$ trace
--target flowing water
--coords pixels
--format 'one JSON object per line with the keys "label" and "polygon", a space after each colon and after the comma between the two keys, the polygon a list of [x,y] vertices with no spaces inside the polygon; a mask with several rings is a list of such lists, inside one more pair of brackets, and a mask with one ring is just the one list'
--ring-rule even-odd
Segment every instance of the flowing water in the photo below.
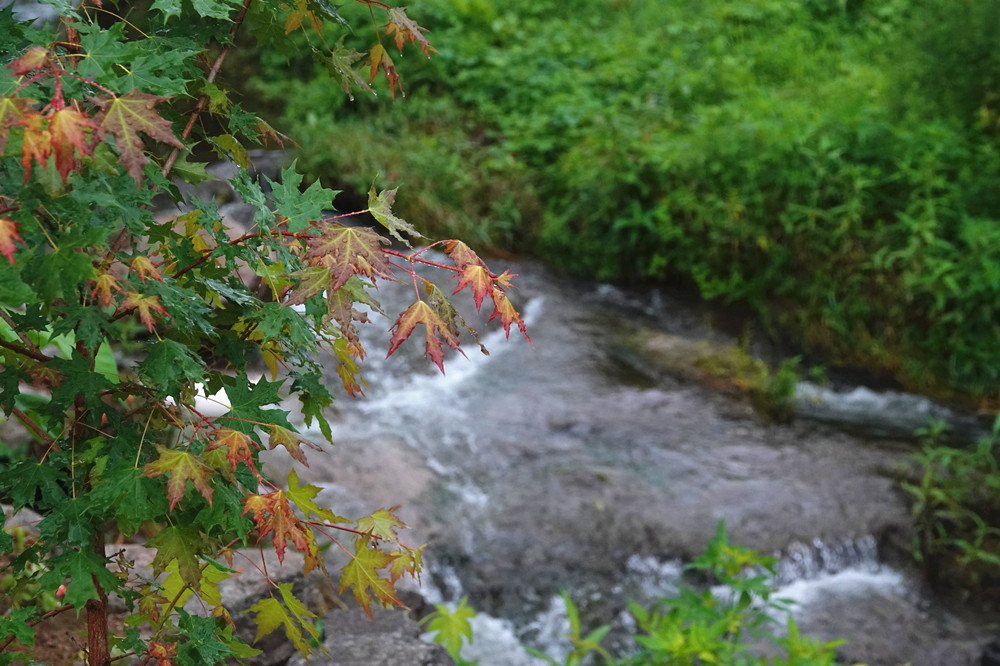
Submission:
{"label": "flowing water", "polygon": [[[677,590],[685,561],[700,552],[724,519],[732,542],[779,555],[779,594],[795,601],[801,630],[825,639],[848,638],[842,658],[873,663],[937,666],[971,664],[996,631],[986,618],[967,617],[960,603],[943,603],[925,590],[900,553],[908,537],[908,505],[894,478],[913,445],[885,439],[865,440],[810,421],[769,426],[743,401],[665,372],[632,343],[637,331],[725,342],[704,307],[660,292],[627,293],[606,286],[568,284],[529,264],[521,264],[515,299],[530,327],[531,346],[514,329],[508,342],[496,329],[484,335],[489,357],[474,348],[448,359],[444,376],[424,357],[416,336],[391,358],[381,359],[390,322],[379,318],[369,328],[368,396],[361,400],[342,398],[332,412],[337,446],[302,475],[324,489],[320,498],[344,515],[400,504],[414,541],[429,543],[423,593],[430,602],[455,602],[463,596],[480,612],[471,656],[485,666],[532,664],[517,642],[541,646],[555,656],[567,649],[565,611],[557,591],[567,589],[578,604],[585,624],[613,623],[618,637],[630,628],[626,600],[648,602]],[[389,313],[400,312],[411,294],[404,285],[388,285],[377,293]],[[472,312],[467,319],[482,331],[490,327]]]}

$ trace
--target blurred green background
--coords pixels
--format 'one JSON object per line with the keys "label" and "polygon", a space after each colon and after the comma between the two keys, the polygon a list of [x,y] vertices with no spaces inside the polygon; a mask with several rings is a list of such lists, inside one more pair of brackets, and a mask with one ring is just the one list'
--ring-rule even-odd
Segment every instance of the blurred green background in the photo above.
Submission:
{"label": "blurred green background", "polygon": [[[283,56],[240,61],[230,76],[246,76],[273,123],[301,144],[299,167],[331,187],[364,193],[379,172],[379,187],[401,186],[396,211],[434,237],[459,236],[480,249],[531,254],[569,273],[606,280],[667,283],[696,289],[703,297],[747,306],[775,335],[790,335],[802,349],[839,364],[865,367],[910,389],[996,407],[1000,370],[1000,0],[574,0],[413,0],[408,8],[439,52],[428,61],[416,48],[396,60],[407,97],[392,101],[384,85],[348,98],[302,36]],[[371,43],[371,20],[362,6],[346,2],[340,11],[357,30],[344,44],[364,51]]]}

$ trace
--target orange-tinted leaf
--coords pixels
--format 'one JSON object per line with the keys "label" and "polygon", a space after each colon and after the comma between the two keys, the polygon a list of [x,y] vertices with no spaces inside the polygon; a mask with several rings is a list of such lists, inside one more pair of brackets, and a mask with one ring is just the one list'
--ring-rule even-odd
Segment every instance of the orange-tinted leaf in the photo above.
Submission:
{"label": "orange-tinted leaf", "polygon": [[23,124],[26,116],[31,109],[35,105],[35,100],[24,98],[14,98],[2,97],[0,100],[0,153],[3,152],[9,133],[10,128],[14,126]]}
{"label": "orange-tinted leaf", "polygon": [[154,110],[154,105],[169,98],[143,93],[135,89],[124,95],[111,99],[100,97],[93,99],[101,108],[94,120],[98,128],[98,134],[101,139],[107,134],[112,134],[123,164],[137,183],[141,182],[143,168],[149,161],[144,153],[140,133],[144,133],[154,139],[183,149],[184,145],[174,135],[170,124]]}
{"label": "orange-tinted leaf", "polygon": [[383,26],[386,30],[386,35],[393,37],[398,49],[402,51],[405,42],[418,43],[425,54],[430,58],[430,52],[437,52],[423,35],[426,30],[407,16],[405,7],[393,7],[388,10],[390,19],[389,23]]}
{"label": "orange-tinted leaf", "polygon": [[148,646],[148,655],[152,658],[156,660],[159,666],[174,666],[175,662],[171,659],[176,656],[176,643],[170,643],[150,642]]}
{"label": "orange-tinted leaf", "polygon": [[392,60],[381,44],[377,44],[369,51],[369,60],[370,76],[369,83],[373,82],[381,68],[390,86],[390,94],[394,99],[396,86],[399,87],[401,94],[405,94],[399,81],[399,77]]}
{"label": "orange-tinted leaf", "polygon": [[[380,575],[377,571],[391,565],[393,561],[392,556],[376,548],[369,547],[367,538],[356,539],[354,558],[343,568],[340,583],[340,593],[352,586],[354,595],[371,619],[371,607],[372,595],[384,606],[404,606],[396,596],[392,583]],[[368,593],[369,587],[372,592]]]}
{"label": "orange-tinted leaf", "polygon": [[136,292],[126,292],[126,298],[121,307],[126,310],[134,309],[138,312],[140,319],[151,333],[155,325],[155,321],[153,317],[154,312],[164,316],[169,316],[168,312],[160,303],[158,296],[152,295],[143,295]]}
{"label": "orange-tinted leaf", "polygon": [[22,158],[21,163],[25,170],[24,182],[28,181],[32,160],[44,168],[52,151],[51,135],[43,117],[34,111],[30,111],[25,114],[22,124],[24,128],[22,146]]}
{"label": "orange-tinted leaf", "polygon": [[298,435],[298,434],[280,426],[271,424],[270,428],[271,434],[269,441],[269,448],[273,449],[280,445],[285,447],[289,453],[294,458],[303,464],[308,466],[304,453],[299,445],[303,444],[317,451],[322,451],[321,447]]}
{"label": "orange-tinted leaf", "polygon": [[393,353],[405,340],[409,338],[417,324],[423,324],[425,328],[426,349],[425,354],[444,372],[443,362],[444,358],[440,336],[451,348],[455,349],[459,348],[459,340],[450,330],[446,322],[425,302],[421,300],[414,303],[399,316],[391,330],[393,331],[387,357]]}
{"label": "orange-tinted leaf", "polygon": [[487,269],[483,265],[467,264],[459,278],[459,282],[453,293],[456,293],[468,285],[472,291],[477,311],[480,309],[482,303],[486,296],[491,294],[494,287],[492,279]]}
{"label": "orange-tinted leaf", "polygon": [[397,529],[406,529],[407,525],[397,516],[393,512],[399,509],[399,505],[387,510],[381,509],[370,516],[362,518],[357,521],[356,526],[359,531],[377,538],[394,542],[398,541]]}
{"label": "orange-tinted leaf", "polygon": [[211,506],[213,490],[209,483],[213,473],[212,469],[197,456],[183,451],[166,449],[157,446],[160,455],[159,459],[146,465],[143,472],[144,476],[155,478],[169,473],[167,494],[171,511],[179,502],[185,493],[187,481],[191,481]]}
{"label": "orange-tinted leaf", "polygon": [[7,66],[15,76],[23,76],[37,69],[41,69],[49,61],[49,50],[40,46],[33,46],[26,51],[24,55],[17,59]]}
{"label": "orange-tinted leaf", "polygon": [[234,471],[237,467],[239,462],[244,462],[249,468],[254,469],[253,456],[253,451],[261,447],[246,434],[229,428],[222,428],[214,432],[213,439],[206,448],[206,451],[222,448],[226,448],[226,457]]}
{"label": "orange-tinted leaf", "polygon": [[526,331],[526,326],[518,312],[514,309],[507,296],[500,288],[494,288],[492,294],[492,298],[495,308],[489,320],[491,321],[499,316],[507,337],[509,338],[511,324],[516,323],[523,334],[530,344],[530,338]]}
{"label": "orange-tinted leaf", "polygon": [[98,296],[100,301],[103,306],[107,306],[111,304],[114,292],[121,292],[118,281],[110,272],[101,272],[93,281],[95,285],[91,292],[91,296]]}
{"label": "orange-tinted leaf", "polygon": [[18,224],[14,221],[6,217],[0,217],[0,254],[7,258],[12,265],[14,263],[15,241],[23,242],[17,231]]}
{"label": "orange-tinted leaf", "polygon": [[250,495],[244,502],[245,509],[243,515],[251,511],[261,538],[271,534],[278,560],[283,561],[288,540],[305,556],[307,567],[310,570],[318,564],[318,553],[313,532],[304,525],[294,513],[288,499],[283,491],[278,490],[264,495]]}
{"label": "orange-tinted leaf", "polygon": [[423,237],[414,227],[404,220],[396,216],[391,210],[398,188],[390,190],[385,190],[380,194],[376,195],[374,183],[369,190],[369,212],[380,223],[398,240],[404,243],[409,247],[409,242],[399,232],[401,231],[414,238],[419,238]]}
{"label": "orange-tinted leaf", "polygon": [[49,118],[49,129],[56,168],[65,183],[68,174],[77,166],[75,151],[79,152],[82,156],[92,154],[87,135],[90,131],[96,130],[96,126],[89,117],[71,108],[63,108],[53,113]]}
{"label": "orange-tinted leaf", "polygon": [[457,268],[464,269],[471,265],[484,265],[480,258],[468,245],[461,241],[454,240],[448,242],[445,248],[445,252],[451,257]]}
{"label": "orange-tinted leaf", "polygon": [[354,275],[370,278],[379,277],[392,280],[392,265],[381,249],[382,244],[389,244],[387,240],[366,227],[348,227],[334,223],[324,226],[322,233],[318,238],[311,239],[305,257],[315,265],[325,266],[333,276],[328,289],[338,290]]}
{"label": "orange-tinted leaf", "polygon": [[148,257],[144,255],[138,255],[130,262],[130,271],[138,276],[143,284],[147,278],[162,282],[163,279],[159,271]]}
{"label": "orange-tinted leaf", "polygon": [[423,567],[422,556],[425,545],[415,550],[405,547],[402,550],[391,553],[394,557],[390,570],[390,580],[394,585],[404,573],[418,579]]}

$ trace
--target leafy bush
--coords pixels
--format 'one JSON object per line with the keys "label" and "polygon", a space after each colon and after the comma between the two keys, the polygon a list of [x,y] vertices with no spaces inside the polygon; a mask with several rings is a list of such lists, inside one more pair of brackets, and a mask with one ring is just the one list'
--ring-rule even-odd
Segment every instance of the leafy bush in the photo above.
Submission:
{"label": "leafy bush", "polygon": [[[94,666],[130,658],[182,665],[226,663],[259,654],[238,636],[218,586],[245,564],[262,571],[269,593],[250,608],[258,628],[255,640],[280,627],[304,654],[318,637],[313,613],[291,594],[292,583],[277,584],[248,549],[272,547],[279,562],[292,547],[302,555],[305,573],[326,569],[318,539],[326,536],[350,556],[339,581],[370,615],[371,604],[400,605],[393,586],[400,577],[421,572],[422,550],[399,542],[403,523],[390,509],[349,520],[314,502],[319,488],[301,484],[294,469],[285,480],[265,477],[258,451],[281,447],[304,465],[311,442],[295,430],[289,408],[292,397],[306,425],[332,435],[323,413],[335,394],[323,379],[334,370],[351,396],[361,392],[360,304],[381,312],[369,289],[400,270],[413,283],[415,300],[394,322],[390,355],[422,324],[425,354],[443,370],[444,345],[458,349],[465,324],[440,289],[420,276],[417,269],[429,263],[453,271],[479,307],[487,299],[505,328],[525,326],[505,295],[511,276],[493,274],[465,242],[444,241],[413,250],[409,241],[422,236],[391,209],[396,191],[372,188],[361,213],[334,215],[328,211],[335,193],[316,184],[304,189],[294,168],[283,169],[278,180],[251,177],[247,144],[288,139],[231,99],[237,94],[216,77],[237,35],[248,30],[267,48],[285,48],[284,34],[304,26],[314,37],[324,21],[340,25],[344,18],[330,4],[158,0],[125,19],[100,2],[60,3],[58,21],[34,26],[5,8],[0,15],[0,215],[0,409],[26,429],[30,442],[1,441],[0,501],[37,517],[37,525],[0,530],[0,665],[31,658],[36,626],[61,613],[87,614],[86,661]],[[368,53],[370,79],[383,74],[392,93],[401,84],[382,42],[433,49],[404,8],[360,0],[386,17]],[[240,166],[230,183],[252,212],[245,228],[194,188],[208,176],[192,150],[197,143]],[[347,88],[371,85],[350,66],[362,56],[336,46],[320,52]],[[107,544],[132,539],[150,552],[152,577]],[[366,225],[346,226],[343,218],[361,214],[375,218],[398,245]],[[109,627],[109,596],[125,604],[124,628]],[[451,266],[428,261],[422,253],[433,246],[445,251]],[[217,414],[203,407],[205,394],[226,401]],[[204,615],[188,614],[183,605],[191,597],[201,600]]]}
{"label": "leafy bush", "polygon": [[922,451],[914,460],[918,479],[902,484],[912,497],[915,534],[913,553],[931,578],[942,584],[975,590],[978,594],[992,597],[1000,578],[1000,438],[1000,418],[994,424],[992,435],[982,439],[973,447],[958,449],[943,445],[939,440],[945,429],[941,424],[933,424],[924,431],[925,443]]}

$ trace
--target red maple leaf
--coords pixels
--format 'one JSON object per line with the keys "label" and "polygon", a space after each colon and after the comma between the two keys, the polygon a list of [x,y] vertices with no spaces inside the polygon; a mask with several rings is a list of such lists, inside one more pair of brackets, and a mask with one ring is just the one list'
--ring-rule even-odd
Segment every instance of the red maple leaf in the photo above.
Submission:
{"label": "red maple leaf", "polygon": [[315,265],[325,266],[330,272],[332,279],[327,288],[335,291],[343,287],[353,275],[369,278],[380,277],[384,279],[392,279],[393,266],[380,247],[390,242],[366,227],[348,227],[335,223],[324,226],[322,233],[319,237],[311,240],[305,258]]}
{"label": "red maple leaf", "polygon": [[273,423],[270,427],[271,433],[268,444],[272,450],[278,446],[284,446],[290,455],[304,465],[308,467],[308,463],[301,448],[301,443],[317,451],[322,451],[321,447],[306,439],[300,436],[296,433]]}
{"label": "red maple leaf", "polygon": [[409,338],[417,324],[425,325],[426,354],[444,373],[442,339],[453,349],[459,349],[459,340],[439,314],[424,301],[418,300],[399,316],[392,328],[393,334],[391,338],[387,357],[391,355],[405,340]]}
{"label": "red maple leaf", "polygon": [[214,432],[213,439],[204,450],[209,451],[220,448],[226,448],[226,457],[234,471],[237,467],[239,462],[243,462],[253,470],[253,450],[261,448],[247,434],[228,428],[222,428]]}
{"label": "red maple leaf", "polygon": [[251,512],[261,538],[271,534],[276,554],[282,562],[288,541],[292,542],[296,548],[305,556],[308,570],[314,567],[318,562],[314,535],[293,512],[292,506],[283,490],[279,490],[266,494],[250,495],[244,502],[245,509],[242,515]]}
{"label": "red maple leaf", "polygon": [[17,59],[7,66],[15,76],[24,76],[37,69],[41,69],[49,61],[49,52],[47,48],[39,46],[33,46],[26,51],[24,55]]}
{"label": "red maple leaf", "polygon": [[163,279],[159,271],[148,257],[144,255],[138,255],[130,262],[130,271],[139,277],[143,284],[147,278],[153,279],[162,282]]}
{"label": "red maple leaf", "polygon": [[151,333],[155,325],[155,321],[153,317],[153,311],[164,316],[169,316],[168,312],[160,303],[158,296],[152,295],[143,295],[136,292],[126,292],[126,299],[121,306],[124,310],[136,309],[138,312],[140,319]]}
{"label": "red maple leaf", "polygon": [[471,265],[484,265],[480,258],[466,243],[456,240],[448,242],[445,248],[445,252],[451,257],[457,268],[463,269]]}
{"label": "red maple leaf", "polygon": [[143,474],[148,477],[155,478],[166,474],[170,477],[167,486],[167,496],[169,500],[169,507],[172,511],[183,497],[186,489],[186,483],[190,480],[211,506],[213,490],[209,483],[214,471],[197,456],[184,451],[174,450],[156,447],[160,454],[159,459],[146,465]]}
{"label": "red maple leaf", "polygon": [[114,292],[121,292],[118,279],[108,272],[102,272],[93,280],[94,286],[91,292],[91,296],[98,296],[102,305],[107,306],[111,304]]}
{"label": "red maple leaf", "polygon": [[51,134],[42,115],[32,111],[27,111],[21,123],[24,128],[22,143],[22,158],[21,163],[25,170],[24,183],[28,182],[32,160],[44,168],[52,151],[52,141]]}
{"label": "red maple leaf", "polygon": [[371,48],[369,53],[370,83],[374,81],[380,69],[384,71],[384,74],[389,84],[391,97],[394,99],[396,86],[399,87],[401,94],[405,95],[399,80],[399,76],[392,60],[381,44],[377,44]]}
{"label": "red maple leaf", "polygon": [[413,43],[418,43],[425,54],[430,58],[430,52],[437,52],[422,34],[426,29],[419,25],[407,16],[405,7],[395,7],[388,10],[390,21],[384,26],[387,36],[393,37],[398,48],[401,52],[406,41]]}
{"label": "red maple leaf", "polygon": [[519,314],[510,302],[506,294],[499,287],[495,287],[492,293],[492,299],[494,303],[494,311],[490,317],[490,321],[500,316],[500,318],[506,334],[509,340],[510,328],[512,323],[516,323],[530,345],[531,342],[526,330],[526,325]]}
{"label": "red maple leaf", "polygon": [[98,139],[102,139],[108,134],[113,135],[122,163],[137,182],[141,182],[143,168],[149,161],[144,153],[140,133],[144,133],[154,139],[181,149],[185,146],[174,136],[170,123],[161,117],[153,108],[157,104],[170,98],[143,93],[133,89],[127,94],[114,98],[97,97],[92,100],[102,109],[94,118],[97,128],[95,134]]}
{"label": "red maple leaf", "polygon": [[48,120],[49,131],[56,167],[64,183],[70,171],[76,167],[77,163],[74,151],[78,151],[81,156],[91,155],[91,147],[88,143],[87,132],[97,130],[96,126],[89,117],[71,108],[63,108],[51,114]]}
{"label": "red maple leaf", "polygon": [[468,285],[473,293],[474,301],[478,312],[482,303],[486,296],[490,294],[494,288],[493,280],[489,272],[484,266],[480,265],[469,264],[464,269],[462,273],[459,277],[459,282],[453,293],[453,295]]}
{"label": "red maple leaf", "polygon": [[17,231],[18,223],[6,217],[0,217],[0,254],[7,258],[14,265],[15,240],[24,243]]}

